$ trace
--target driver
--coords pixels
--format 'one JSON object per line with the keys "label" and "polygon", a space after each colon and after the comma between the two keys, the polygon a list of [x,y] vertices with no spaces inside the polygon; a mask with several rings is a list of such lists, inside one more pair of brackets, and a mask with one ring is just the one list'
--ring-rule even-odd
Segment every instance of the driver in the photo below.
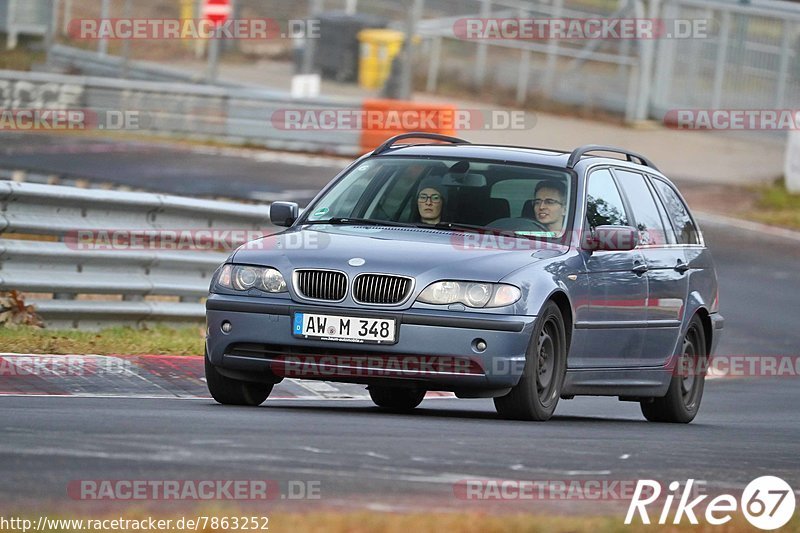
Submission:
{"label": "driver", "polygon": [[561,182],[553,180],[546,180],[538,183],[535,188],[533,203],[535,220],[546,227],[548,231],[558,233],[562,231],[566,214],[566,186]]}
{"label": "driver", "polygon": [[440,180],[433,178],[425,178],[420,184],[417,191],[417,211],[420,221],[426,224],[434,225],[440,223],[442,213],[446,199],[446,188],[442,186]]}

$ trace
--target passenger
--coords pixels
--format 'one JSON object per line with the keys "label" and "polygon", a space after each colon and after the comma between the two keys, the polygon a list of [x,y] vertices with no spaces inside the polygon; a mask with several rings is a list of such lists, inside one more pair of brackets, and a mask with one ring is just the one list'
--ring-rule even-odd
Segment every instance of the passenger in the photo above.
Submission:
{"label": "passenger", "polygon": [[420,183],[417,193],[417,212],[420,222],[433,225],[437,224],[441,222],[441,217],[446,201],[446,190],[437,179],[427,178]]}
{"label": "passenger", "polygon": [[553,180],[540,181],[536,186],[533,203],[534,212],[536,221],[543,225],[551,232],[558,233],[562,231],[566,214],[566,186],[561,182]]}

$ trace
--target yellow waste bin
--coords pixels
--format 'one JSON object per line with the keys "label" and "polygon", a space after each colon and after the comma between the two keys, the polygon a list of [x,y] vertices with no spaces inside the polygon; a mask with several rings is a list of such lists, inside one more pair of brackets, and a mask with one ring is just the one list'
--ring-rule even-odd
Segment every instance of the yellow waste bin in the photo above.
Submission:
{"label": "yellow waste bin", "polygon": [[382,87],[390,75],[392,62],[401,49],[406,35],[400,31],[385,29],[364,29],[357,34],[360,44],[359,75],[359,85],[366,89],[377,89]]}

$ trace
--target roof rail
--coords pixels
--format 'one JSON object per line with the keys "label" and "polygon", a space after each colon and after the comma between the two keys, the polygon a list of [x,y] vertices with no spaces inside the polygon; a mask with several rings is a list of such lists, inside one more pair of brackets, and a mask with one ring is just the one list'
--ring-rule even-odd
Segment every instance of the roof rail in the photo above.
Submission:
{"label": "roof rail", "polygon": [[405,133],[394,136],[384,142],[373,151],[373,155],[381,154],[389,149],[398,141],[409,138],[426,139],[436,140],[456,144],[470,144],[469,141],[454,137],[441,134],[424,132],[414,132],[410,133]]}
{"label": "roof rail", "polygon": [[634,159],[638,159],[640,164],[651,168],[655,170],[658,170],[656,166],[647,158],[637,153],[619,148],[610,146],[598,145],[584,145],[573,150],[568,159],[567,164],[567,168],[574,168],[582,156],[590,152],[601,151],[617,153],[625,155],[628,162],[635,162]]}

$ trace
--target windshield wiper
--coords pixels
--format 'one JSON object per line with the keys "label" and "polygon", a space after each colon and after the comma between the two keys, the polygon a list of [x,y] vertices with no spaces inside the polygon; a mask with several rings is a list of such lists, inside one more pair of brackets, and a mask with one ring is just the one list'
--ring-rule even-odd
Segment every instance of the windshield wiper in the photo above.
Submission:
{"label": "windshield wiper", "polygon": [[305,225],[325,224],[338,225],[365,225],[378,226],[401,227],[415,227],[417,225],[400,222],[384,220],[380,220],[361,218],[339,217],[334,217],[332,218],[323,220],[305,221],[302,223]]}
{"label": "windshield wiper", "polygon": [[497,231],[485,226],[467,224],[444,222],[440,222],[436,224],[428,226],[438,229],[446,229],[460,231],[484,233],[493,233]]}

